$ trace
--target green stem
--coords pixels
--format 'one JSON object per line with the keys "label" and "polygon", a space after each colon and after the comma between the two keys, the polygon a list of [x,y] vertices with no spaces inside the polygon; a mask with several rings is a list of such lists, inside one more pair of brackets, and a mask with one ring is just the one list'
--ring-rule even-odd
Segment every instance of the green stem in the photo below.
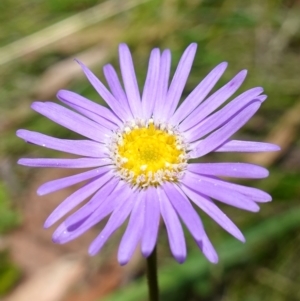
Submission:
{"label": "green stem", "polygon": [[157,264],[156,247],[155,247],[152,253],[147,259],[147,273],[148,287],[149,297],[149,301],[159,301],[159,290],[158,285],[157,268]]}

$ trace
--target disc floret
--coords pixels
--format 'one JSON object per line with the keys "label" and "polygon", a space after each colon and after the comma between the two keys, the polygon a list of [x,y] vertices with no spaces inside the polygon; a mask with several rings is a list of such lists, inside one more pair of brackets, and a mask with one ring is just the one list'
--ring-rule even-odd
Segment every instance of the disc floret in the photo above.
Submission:
{"label": "disc floret", "polygon": [[115,166],[117,174],[123,179],[135,186],[142,188],[148,187],[149,185],[156,186],[161,184],[166,181],[176,182],[182,177],[187,165],[188,156],[187,151],[188,147],[179,132],[173,127],[169,125],[156,123],[152,118],[147,121],[139,120],[128,123],[121,129],[114,136],[109,146],[110,152],[110,156]]}

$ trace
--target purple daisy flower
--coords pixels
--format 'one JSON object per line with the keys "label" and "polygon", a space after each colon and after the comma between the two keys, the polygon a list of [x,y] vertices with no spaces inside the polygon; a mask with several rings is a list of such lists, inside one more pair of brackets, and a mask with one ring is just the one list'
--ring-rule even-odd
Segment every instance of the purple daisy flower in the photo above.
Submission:
{"label": "purple daisy flower", "polygon": [[199,207],[229,233],[241,241],[245,240],[243,235],[233,222],[218,208],[215,200],[242,209],[254,212],[259,210],[257,203],[272,201],[270,195],[258,189],[227,182],[219,177],[252,178],[263,178],[268,176],[268,171],[260,166],[244,163],[190,163],[190,159],[199,158],[211,152],[254,152],[277,151],[280,147],[268,143],[234,140],[229,139],[238,130],[254,115],[266,98],[261,87],[255,87],[243,93],[218,110],[240,87],[246,76],[246,69],[240,72],[224,86],[208,96],[227,67],[227,62],[220,63],[205,77],[179,106],[179,102],[195,56],[197,46],[194,42],[184,51],[170,85],[169,80],[171,60],[170,50],[153,49],[150,56],[148,71],[142,95],[139,91],[131,55],[126,44],[119,45],[120,66],[124,85],[124,90],[112,65],[104,65],[104,73],[110,92],[82,62],[78,62],[89,81],[109,107],[104,107],[70,91],[60,90],[56,97],[73,110],[52,102],[34,102],[31,108],[53,121],[85,137],[83,140],[65,140],[26,130],[19,130],[16,135],[30,143],[81,156],[75,159],[29,158],[20,159],[18,163],[25,166],[67,168],[94,168],[82,173],[48,182],[38,188],[38,194],[43,195],[86,181],[83,186],[63,201],[52,213],[45,222],[45,229],[51,226],[88,198],[91,198],[74,213],[65,218],[53,234],[53,241],[62,244],[75,239],[110,214],[108,221],[101,232],[90,245],[89,252],[92,256],[98,253],[110,236],[129,218],[128,224],[119,246],[118,259],[120,264],[127,264],[139,242],[142,254],[146,257],[150,255],[156,244],[161,216],[166,226],[171,251],[176,260],[181,263],[186,259],[186,244],[180,218],[191,233],[197,244],[209,261],[217,263],[218,256],[205,231],[200,218],[193,206]]}

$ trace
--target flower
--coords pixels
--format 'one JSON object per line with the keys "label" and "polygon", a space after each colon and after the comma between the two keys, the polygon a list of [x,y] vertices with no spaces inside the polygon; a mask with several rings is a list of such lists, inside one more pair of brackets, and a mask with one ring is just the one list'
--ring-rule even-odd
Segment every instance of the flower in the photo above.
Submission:
{"label": "flower", "polygon": [[176,260],[181,263],[186,259],[186,244],[180,220],[181,219],[208,260],[214,263],[218,262],[218,256],[205,231],[200,218],[193,206],[199,207],[222,227],[237,239],[244,241],[244,236],[234,223],[219,209],[214,200],[242,209],[255,212],[259,210],[257,203],[271,201],[271,197],[261,190],[227,182],[219,177],[250,178],[263,178],[268,176],[268,171],[264,168],[256,165],[244,163],[191,163],[190,159],[199,158],[211,152],[256,152],[275,151],[280,149],[274,144],[229,139],[237,131],[254,115],[266,98],[261,87],[255,87],[241,94],[217,111],[238,89],[246,77],[246,69],[240,72],[224,86],[209,96],[208,95],[224,72],[227,66],[226,62],[219,64],[205,77],[179,106],[179,102],[195,56],[197,46],[194,42],[184,51],[170,85],[168,85],[171,61],[171,54],[168,49],[161,52],[156,48],[151,51],[148,72],[141,97],[138,87],[131,55],[126,43],[119,46],[120,67],[124,86],[124,90],[112,65],[104,65],[104,74],[109,86],[110,92],[83,63],[77,61],[91,84],[110,108],[99,105],[73,92],[62,90],[58,92],[57,98],[73,110],[52,102],[34,102],[31,108],[53,121],[85,137],[83,140],[68,140],[55,138],[36,132],[25,130],[16,131],[18,136],[28,142],[48,148],[82,156],[76,159],[24,158],[17,162],[22,165],[38,167],[75,168],[94,168],[82,173],[48,182],[39,187],[38,194],[43,195],[86,181],[84,185],[68,197],[53,211],[44,224],[45,229],[50,227],[77,206],[90,197],[89,201],[63,221],[53,234],[53,241],[62,244],[75,239],[110,214],[109,219],[102,231],[90,245],[89,252],[92,256],[98,253],[108,239],[125,221],[129,216],[129,221],[119,247],[118,258],[120,264],[126,264],[130,259],[136,247],[140,242],[142,254],[146,257],[150,255],[156,244],[161,215],[166,227],[171,251]]}

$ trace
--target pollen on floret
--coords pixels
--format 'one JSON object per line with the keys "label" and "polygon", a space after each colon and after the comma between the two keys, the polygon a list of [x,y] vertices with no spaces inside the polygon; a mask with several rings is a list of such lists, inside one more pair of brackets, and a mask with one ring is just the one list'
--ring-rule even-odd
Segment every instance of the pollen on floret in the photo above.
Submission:
{"label": "pollen on floret", "polygon": [[156,123],[152,118],[147,121],[143,120],[137,120],[129,122],[114,135],[108,146],[111,159],[112,159],[115,166],[116,173],[124,180],[135,186],[142,188],[146,188],[150,185],[157,186],[166,181],[175,182],[181,178],[187,165],[188,156],[187,151],[188,148],[179,132],[165,124]]}

